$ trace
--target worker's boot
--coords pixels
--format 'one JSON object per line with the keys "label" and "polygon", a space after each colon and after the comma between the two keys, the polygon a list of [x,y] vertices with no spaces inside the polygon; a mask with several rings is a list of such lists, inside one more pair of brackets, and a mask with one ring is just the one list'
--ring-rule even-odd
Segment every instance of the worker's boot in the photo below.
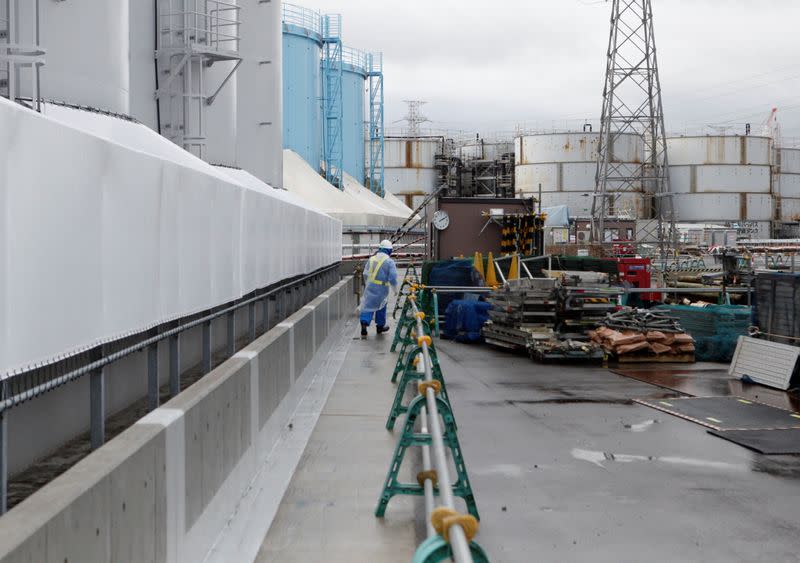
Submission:
{"label": "worker's boot", "polygon": [[390,327],[387,325],[385,325],[381,327],[376,327],[376,332],[379,336],[380,335],[390,330]]}
{"label": "worker's boot", "polygon": [[367,337],[367,332],[368,324],[363,322],[361,322],[361,329],[360,336],[361,334],[361,339],[366,339]]}

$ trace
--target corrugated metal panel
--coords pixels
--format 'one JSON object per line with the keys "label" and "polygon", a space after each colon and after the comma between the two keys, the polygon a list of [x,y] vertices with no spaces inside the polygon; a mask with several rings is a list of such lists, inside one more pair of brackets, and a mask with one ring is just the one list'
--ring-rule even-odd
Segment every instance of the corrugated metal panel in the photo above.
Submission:
{"label": "corrugated metal panel", "polygon": [[767,386],[785,390],[789,389],[800,351],[798,347],[766,341],[740,335],[736,351],[729,370],[729,374],[738,379],[746,376],[755,382]]}

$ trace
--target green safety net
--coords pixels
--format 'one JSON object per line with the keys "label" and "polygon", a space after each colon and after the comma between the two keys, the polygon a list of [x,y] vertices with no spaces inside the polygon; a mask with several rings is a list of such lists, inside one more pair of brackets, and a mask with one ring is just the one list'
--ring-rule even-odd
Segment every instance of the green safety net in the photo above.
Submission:
{"label": "green safety net", "polygon": [[730,362],[734,354],[739,336],[746,335],[751,324],[751,307],[734,305],[713,305],[700,308],[682,305],[661,305],[654,308],[658,310],[662,310],[677,318],[682,328],[695,339],[695,358],[700,361]]}

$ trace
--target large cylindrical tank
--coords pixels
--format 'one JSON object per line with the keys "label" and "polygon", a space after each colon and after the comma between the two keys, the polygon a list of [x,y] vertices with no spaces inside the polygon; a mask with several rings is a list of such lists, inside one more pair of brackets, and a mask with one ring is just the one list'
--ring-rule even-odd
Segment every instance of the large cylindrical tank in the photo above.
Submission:
{"label": "large cylindrical tank", "polygon": [[[205,134],[206,138],[205,159],[208,163],[233,166],[237,164],[236,154],[237,142],[237,110],[238,80],[237,73],[233,73],[210,104],[206,106],[205,119]],[[205,69],[204,81],[215,88],[224,81],[236,64],[234,61],[217,62]]]}
{"label": "large cylindrical tank", "polygon": [[299,154],[316,170],[321,170],[320,163],[323,157],[322,90],[321,62],[322,56],[322,17],[319,12],[291,4],[283,3],[282,22],[284,103],[283,112],[284,117],[283,146]]}
{"label": "large cylindrical tank", "polygon": [[236,159],[239,166],[273,187],[283,187],[283,80],[281,20],[281,2],[264,2],[260,0],[238,0],[241,10],[239,30],[239,53],[242,58],[242,63],[236,73],[237,121]]}
{"label": "large cylindrical tank", "polygon": [[343,168],[345,172],[357,179],[361,183],[365,183],[365,111],[366,81],[368,70],[368,61],[367,54],[360,50],[344,47],[343,52],[342,92],[343,104]]}
{"label": "large cylindrical tank", "polygon": [[483,139],[477,139],[459,145],[456,150],[457,156],[463,160],[498,160],[505,154],[514,152],[514,145],[513,141],[487,141]]}
{"label": "large cylindrical tank", "polygon": [[[597,168],[599,134],[590,132],[566,132],[528,135],[516,138],[514,142],[515,162],[515,183],[517,194],[524,197],[538,196],[541,187],[543,206],[568,205],[573,216],[590,216]],[[616,138],[612,150],[612,159],[620,164],[620,169],[632,176],[639,175],[644,151],[644,143],[640,136],[633,134],[623,134]],[[644,201],[639,192],[643,189],[640,183],[635,184],[635,192],[620,183],[611,182],[608,188],[612,191],[625,189],[626,193],[615,199],[613,213],[643,218],[647,216]]]}
{"label": "large cylindrical tank", "polygon": [[800,149],[794,148],[783,148],[774,150],[774,162],[773,187],[775,195],[780,197],[780,221],[800,221]]}
{"label": "large cylindrical tank", "polygon": [[[120,114],[129,115],[129,99],[130,72],[129,51],[129,0],[104,0],[100,2],[93,0],[43,1],[37,3],[32,1],[19,2],[19,27],[21,31],[20,44],[35,44],[37,40],[32,36],[36,16],[35,7],[39,6],[39,43],[46,51],[46,64],[40,69],[40,96],[44,98],[92,107]],[[27,74],[31,71],[25,68],[22,73],[21,92],[23,96],[31,96],[31,81]]]}
{"label": "large cylindrical tank", "polygon": [[129,39],[130,51],[129,74],[129,115],[156,131],[158,130],[157,103],[154,97],[156,89],[156,71],[154,53],[156,42],[156,16],[155,1],[129,1]]}
{"label": "large cylindrical tank", "polygon": [[442,151],[443,137],[386,137],[385,142],[384,159],[385,173],[384,177],[385,189],[389,192],[401,197],[406,205],[413,208],[420,203],[426,194],[431,193],[437,186],[438,173],[435,167],[436,155]]}
{"label": "large cylindrical tank", "polygon": [[760,236],[769,236],[769,223],[774,217],[774,204],[771,175],[771,139],[766,137],[706,135],[667,138],[667,147],[669,162],[669,183],[677,222],[712,222],[726,224],[748,225]]}

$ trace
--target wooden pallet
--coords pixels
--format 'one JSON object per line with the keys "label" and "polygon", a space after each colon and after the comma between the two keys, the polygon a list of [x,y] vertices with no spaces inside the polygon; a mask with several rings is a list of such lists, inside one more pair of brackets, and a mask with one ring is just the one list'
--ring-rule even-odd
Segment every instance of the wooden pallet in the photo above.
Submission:
{"label": "wooden pallet", "polygon": [[623,363],[695,363],[695,353],[686,353],[684,354],[666,354],[658,355],[626,354],[619,356],[609,355],[609,360],[622,364]]}

